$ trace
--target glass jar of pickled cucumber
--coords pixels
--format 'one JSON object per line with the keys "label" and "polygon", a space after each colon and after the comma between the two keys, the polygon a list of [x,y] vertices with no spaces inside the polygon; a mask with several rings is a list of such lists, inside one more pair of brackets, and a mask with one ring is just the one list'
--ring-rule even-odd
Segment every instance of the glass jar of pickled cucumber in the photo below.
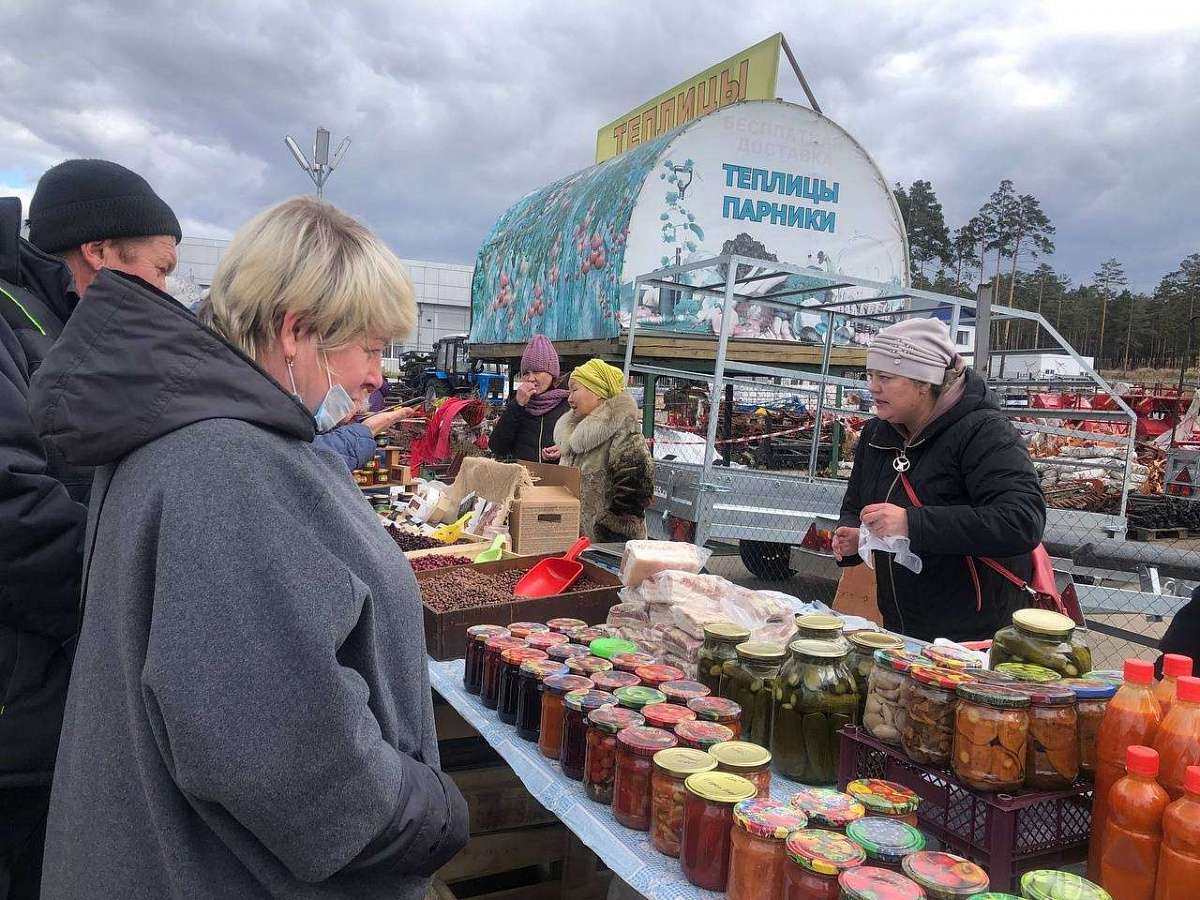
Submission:
{"label": "glass jar of pickled cucumber", "polygon": [[747,642],[736,645],[736,659],[723,662],[720,695],[739,704],[742,710],[742,739],[764,746],[770,745],[772,707],[775,680],[787,656],[787,649],[781,645],[762,642]]}
{"label": "glass jar of pickled cucumber", "polygon": [[838,743],[837,733],[843,726],[857,723],[858,696],[846,662],[849,649],[848,644],[827,640],[797,640],[789,646],[790,656],[775,680],[773,722],[769,746],[775,770],[786,777],[805,784],[826,785],[835,783],[837,777]]}
{"label": "glass jar of pickled cucumber", "polygon": [[903,649],[903,639],[896,635],[880,631],[866,629],[852,632],[846,636],[850,646],[850,652],[847,662],[859,696],[859,721],[861,721],[868,695],[868,680],[874,665],[874,655],[877,650]]}
{"label": "glass jar of pickled cucumber", "polygon": [[738,644],[748,641],[751,632],[741,626],[725,622],[717,622],[704,626],[704,643],[698,650],[697,667],[698,671],[697,680],[706,685],[715,694],[720,692],[720,684],[724,662],[737,659],[736,648]]}
{"label": "glass jar of pickled cucumber", "polygon": [[792,640],[824,640],[842,643],[846,640],[843,634],[844,626],[843,620],[836,616],[820,614],[795,615],[795,623],[797,631]]}
{"label": "glass jar of pickled cucumber", "polygon": [[1027,663],[1048,668],[1063,677],[1079,677],[1092,670],[1092,660],[1085,629],[1076,628],[1074,621],[1068,617],[1049,610],[1029,608],[1014,612],[1012,625],[1001,629],[994,636],[991,651],[991,667],[996,668],[1005,662]]}

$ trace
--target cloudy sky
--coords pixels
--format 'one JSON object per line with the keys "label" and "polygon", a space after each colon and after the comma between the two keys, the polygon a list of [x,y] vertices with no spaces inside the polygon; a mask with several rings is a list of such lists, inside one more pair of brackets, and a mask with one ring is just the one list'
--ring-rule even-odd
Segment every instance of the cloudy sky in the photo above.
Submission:
{"label": "cloudy sky", "polygon": [[[1058,229],[1054,266],[1083,282],[1110,255],[1124,262],[1134,287],[1149,289],[1187,254],[1200,250],[1200,2],[879,2],[607,3],[356,0],[340,4],[292,2],[3,0],[0,14],[0,193],[29,197],[40,172],[65,157],[94,156],[116,160],[144,174],[178,213],[189,236],[225,237],[263,206],[312,188],[281,142],[287,132],[307,146],[318,123],[354,142],[326,197],[376,227],[403,257],[469,263],[498,214],[523,193],[593,162],[596,128],[656,93],[778,30],[786,35],[825,112],[865,144],[890,181],[932,180],[953,227],[973,213],[1003,177],[1038,197]],[[780,96],[803,100],[794,77],[781,71]]]}

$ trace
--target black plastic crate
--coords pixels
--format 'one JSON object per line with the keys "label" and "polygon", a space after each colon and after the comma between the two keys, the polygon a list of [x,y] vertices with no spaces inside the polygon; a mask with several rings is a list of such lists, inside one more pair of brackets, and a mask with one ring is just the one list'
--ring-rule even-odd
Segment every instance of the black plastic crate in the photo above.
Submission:
{"label": "black plastic crate", "polygon": [[906,785],[922,799],[917,815],[922,831],[940,841],[945,849],[970,859],[988,871],[992,891],[1013,891],[1022,872],[1040,868],[1056,868],[1085,859],[1091,830],[1091,784],[1080,783],[1068,790],[1052,792],[1023,792],[1014,795],[977,792],[959,782],[952,772],[915,764],[900,750],[879,742],[859,727],[847,727],[840,732],[839,786],[843,789],[850,781],[861,778],[880,778]]}

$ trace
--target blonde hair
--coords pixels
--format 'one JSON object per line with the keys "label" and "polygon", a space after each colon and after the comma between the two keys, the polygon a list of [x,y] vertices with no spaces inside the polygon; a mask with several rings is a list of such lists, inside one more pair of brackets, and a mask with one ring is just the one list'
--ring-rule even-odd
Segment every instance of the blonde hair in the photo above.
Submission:
{"label": "blonde hair", "polygon": [[216,270],[208,299],[200,309],[200,319],[257,361],[276,342],[286,312],[294,312],[305,331],[316,335],[325,349],[337,349],[365,336],[391,338],[404,337],[413,327],[416,311],[410,280],[398,258],[371,231],[327,202],[299,196],[261,212],[237,232]]}

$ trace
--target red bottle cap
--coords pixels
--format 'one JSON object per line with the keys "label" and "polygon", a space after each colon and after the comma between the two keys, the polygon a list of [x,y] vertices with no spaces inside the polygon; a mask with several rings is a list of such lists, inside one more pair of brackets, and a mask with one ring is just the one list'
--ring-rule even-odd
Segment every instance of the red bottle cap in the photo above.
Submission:
{"label": "red bottle cap", "polygon": [[1152,663],[1135,659],[1127,659],[1124,663],[1124,680],[1128,683],[1147,685],[1152,683],[1154,679],[1154,667]]}
{"label": "red bottle cap", "polygon": [[1127,759],[1126,766],[1128,774],[1134,774],[1146,777],[1157,777],[1159,770],[1159,754],[1154,750],[1148,747],[1137,745],[1133,745],[1127,748]]}
{"label": "red bottle cap", "polygon": [[1200,702],[1200,678],[1189,676],[1191,675],[1183,675],[1178,678],[1176,690],[1176,695],[1178,700],[1186,702]]}
{"label": "red bottle cap", "polygon": [[1188,766],[1185,771],[1184,786],[1187,793],[1200,795],[1200,766]]}
{"label": "red bottle cap", "polygon": [[1163,672],[1164,676],[1178,677],[1183,676],[1191,676],[1193,672],[1193,661],[1190,657],[1178,654],[1165,654],[1163,657]]}

